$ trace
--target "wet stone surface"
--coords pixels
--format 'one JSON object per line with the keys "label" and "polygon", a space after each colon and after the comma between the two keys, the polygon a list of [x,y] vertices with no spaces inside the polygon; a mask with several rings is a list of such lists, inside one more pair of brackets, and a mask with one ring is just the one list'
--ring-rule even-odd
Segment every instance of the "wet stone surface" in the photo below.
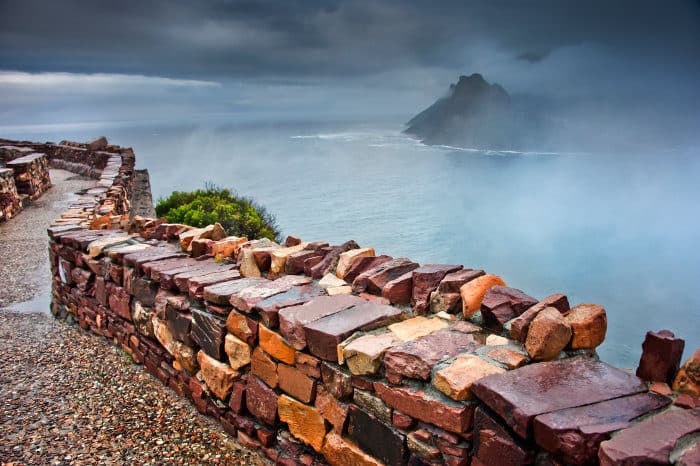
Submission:
{"label": "wet stone surface", "polygon": [[524,438],[532,438],[532,421],[538,415],[562,409],[580,406],[646,391],[646,385],[638,378],[603,362],[582,356],[572,358],[529,365],[500,375],[488,376],[476,382],[472,388],[473,393],[490,408],[503,418],[517,434]]}

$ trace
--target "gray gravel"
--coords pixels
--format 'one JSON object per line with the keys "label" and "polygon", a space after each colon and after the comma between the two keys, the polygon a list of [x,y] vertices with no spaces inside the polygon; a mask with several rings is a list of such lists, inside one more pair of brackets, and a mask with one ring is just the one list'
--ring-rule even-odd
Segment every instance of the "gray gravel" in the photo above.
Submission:
{"label": "gray gravel", "polygon": [[91,185],[92,181],[76,179],[68,172],[52,170],[51,175],[55,186],[30,208],[0,228],[0,303],[7,304],[35,297],[32,301],[19,306],[25,313],[0,308],[0,456],[0,464],[125,465],[185,464],[190,465],[229,464],[233,465],[264,464],[260,456],[241,447],[215,422],[197,412],[192,405],[152,377],[109,341],[57,320],[47,313],[49,274],[47,260],[45,228],[69,201],[69,192]]}

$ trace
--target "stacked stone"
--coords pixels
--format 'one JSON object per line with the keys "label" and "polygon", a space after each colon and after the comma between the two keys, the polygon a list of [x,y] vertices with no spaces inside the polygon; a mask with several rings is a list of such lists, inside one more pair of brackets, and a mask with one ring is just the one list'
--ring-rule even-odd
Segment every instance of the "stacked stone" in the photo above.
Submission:
{"label": "stacked stone", "polygon": [[15,183],[18,193],[27,195],[30,201],[35,200],[51,187],[51,182],[48,168],[49,164],[47,156],[42,153],[31,153],[5,163],[7,167],[12,169],[14,173]]}
{"label": "stacked stone", "polygon": [[[640,376],[646,379],[648,368],[657,368],[661,378],[685,395],[655,393],[644,380],[596,360],[595,349],[604,339],[607,322],[602,307],[588,304],[571,307],[563,294],[539,300],[506,285],[501,277],[457,265],[421,264],[379,254],[352,241],[337,246],[290,237],[284,243],[227,236],[218,224],[199,229],[145,218],[100,224],[105,199],[128,201],[129,189],[112,189],[127,184],[133,159],[121,153],[119,169],[106,163],[105,180],[49,230],[53,280],[53,313],[78,322],[81,327],[114,340],[149,372],[223,425],[240,443],[258,450],[279,464],[390,465],[446,464],[450,465],[561,464],[672,462],[679,458],[689,465],[696,454],[698,365],[695,355],[676,376],[679,363],[662,357],[667,348],[679,355],[675,338],[661,331],[645,348]],[[652,438],[658,423],[664,429],[643,453],[631,438]]]}
{"label": "stacked stone", "polygon": [[9,220],[22,210],[23,207],[21,198],[17,192],[15,184],[13,170],[8,168],[0,168],[0,223]]}
{"label": "stacked stone", "polygon": [[32,148],[28,147],[24,147],[12,145],[0,145],[0,167],[4,166],[8,162],[15,159],[34,152]]}

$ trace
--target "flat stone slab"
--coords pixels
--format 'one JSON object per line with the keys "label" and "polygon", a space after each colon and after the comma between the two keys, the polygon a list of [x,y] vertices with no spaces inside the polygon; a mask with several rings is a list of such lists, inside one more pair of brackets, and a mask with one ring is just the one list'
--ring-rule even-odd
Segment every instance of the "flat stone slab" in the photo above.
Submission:
{"label": "flat stone slab", "polygon": [[303,286],[296,286],[284,292],[273,295],[257,302],[253,308],[253,312],[259,313],[264,324],[270,328],[276,328],[279,324],[279,318],[278,314],[281,309],[306,303],[310,301],[314,298],[325,294],[323,289],[314,285],[305,285]]}
{"label": "flat stone slab", "polygon": [[215,304],[224,305],[228,305],[231,295],[245,288],[256,285],[261,285],[269,281],[261,278],[250,278],[244,278],[220,283],[204,287],[203,292],[204,299]]}
{"label": "flat stone slab", "polygon": [[533,364],[498,375],[487,376],[474,383],[472,391],[478,398],[503,418],[512,429],[523,438],[532,438],[532,423],[534,418],[539,415],[567,408],[572,408],[647,391],[646,385],[638,378],[603,362],[584,356],[579,356],[561,360]]}
{"label": "flat stone slab", "polygon": [[246,288],[238,292],[231,295],[230,300],[231,305],[243,312],[251,312],[256,304],[266,298],[287,291],[295,286],[306,285],[312,281],[310,277],[291,275],[286,275],[276,280]]}
{"label": "flat stone slab", "polygon": [[669,410],[645,420],[623,431],[610,440],[601,443],[599,454],[599,461],[602,466],[627,465],[670,464],[670,454],[678,441],[684,436],[695,433],[700,431],[700,408],[689,410]]}
{"label": "flat stone slab", "polygon": [[404,315],[402,310],[391,306],[368,302],[341,311],[315,321],[303,326],[310,353],[322,359],[337,362],[338,358],[337,346],[354,332],[361,330],[369,330],[401,320]]}
{"label": "flat stone slab", "polygon": [[553,454],[564,459],[568,463],[579,465],[594,462],[597,458],[598,448],[601,442],[610,438],[612,432],[629,427],[635,418],[669,405],[671,400],[667,397],[648,392],[579,407],[565,409],[537,416],[533,424],[536,444]]}
{"label": "flat stone slab", "polygon": [[241,278],[240,272],[234,269],[224,270],[226,271],[217,272],[206,275],[187,279],[188,294],[192,297],[198,299],[203,299],[203,291],[204,287],[222,282]]}
{"label": "flat stone slab", "polygon": [[367,301],[356,296],[344,295],[330,297],[326,296],[317,297],[305,304],[297,306],[289,307],[279,311],[279,316],[280,332],[290,343],[294,347],[298,350],[304,349],[307,344],[304,328],[304,326],[322,318],[359,304],[363,304]]}
{"label": "flat stone slab", "polygon": [[428,335],[391,348],[386,353],[384,359],[385,366],[392,371],[405,377],[425,380],[429,380],[433,366],[439,362],[461,353],[474,351],[483,346],[473,335],[443,329]]}

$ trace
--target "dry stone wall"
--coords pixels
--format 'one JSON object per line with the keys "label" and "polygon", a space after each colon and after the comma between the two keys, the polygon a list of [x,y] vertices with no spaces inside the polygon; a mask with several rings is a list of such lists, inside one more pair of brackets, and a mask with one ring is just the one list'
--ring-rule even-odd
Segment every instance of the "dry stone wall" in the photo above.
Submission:
{"label": "dry stone wall", "polygon": [[0,222],[9,220],[26,206],[30,202],[35,200],[51,187],[51,182],[48,168],[49,162],[46,154],[34,151],[32,147],[4,144],[0,139],[0,180]]}
{"label": "dry stone wall", "polygon": [[649,332],[637,376],[599,361],[594,350],[604,340],[608,319],[602,306],[588,304],[571,305],[563,293],[537,299],[507,285],[500,276],[454,264],[424,264],[380,254],[351,240],[339,246],[288,237],[284,244],[228,236],[218,224],[201,229],[128,215],[134,163],[133,151],[103,144],[100,154],[81,160],[75,157],[91,149],[72,143],[44,148],[52,157],[100,171],[98,186],[88,191],[48,230],[53,281],[52,312],[118,344],[154,376],[217,421],[242,444],[255,449],[279,465],[388,465],[667,464],[698,464],[700,421],[698,351],[678,372],[683,343],[670,332]]}

